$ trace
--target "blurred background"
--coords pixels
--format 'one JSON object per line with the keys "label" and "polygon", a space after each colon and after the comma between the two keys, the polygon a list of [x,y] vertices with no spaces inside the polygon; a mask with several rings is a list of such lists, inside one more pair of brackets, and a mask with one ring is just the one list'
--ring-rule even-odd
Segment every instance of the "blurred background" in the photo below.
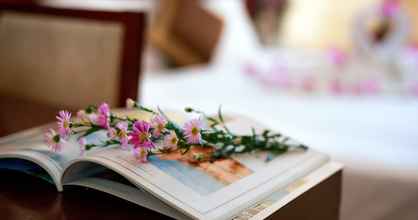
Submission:
{"label": "blurred background", "polygon": [[221,104],[224,111],[247,115],[271,127],[295,138],[345,164],[341,212],[341,220],[374,219],[378,220],[407,219],[418,219],[418,2],[413,0],[225,0],[147,0],[0,0],[0,136],[54,120],[56,110],[64,108],[75,109],[107,100],[113,107],[122,107],[129,96],[147,105],[179,110],[186,106],[192,106],[213,114]]}

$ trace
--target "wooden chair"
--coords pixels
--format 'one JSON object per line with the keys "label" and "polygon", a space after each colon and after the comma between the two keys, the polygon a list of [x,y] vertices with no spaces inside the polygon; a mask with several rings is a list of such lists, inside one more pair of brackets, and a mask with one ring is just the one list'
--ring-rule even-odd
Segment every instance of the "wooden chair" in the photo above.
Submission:
{"label": "wooden chair", "polygon": [[[9,1],[0,2],[0,109],[0,136],[23,128],[27,128],[44,122],[47,118],[54,120],[54,114],[41,120],[39,114],[54,112],[45,110],[45,105],[50,109],[76,109],[106,101],[113,107],[124,105],[126,98],[137,99],[141,68],[141,58],[144,41],[145,17],[146,6],[137,1],[63,1],[44,1],[28,2],[24,4],[16,4]],[[27,121],[29,115],[35,119]],[[30,108],[36,112],[29,112]],[[40,113],[37,109],[43,109]]]}

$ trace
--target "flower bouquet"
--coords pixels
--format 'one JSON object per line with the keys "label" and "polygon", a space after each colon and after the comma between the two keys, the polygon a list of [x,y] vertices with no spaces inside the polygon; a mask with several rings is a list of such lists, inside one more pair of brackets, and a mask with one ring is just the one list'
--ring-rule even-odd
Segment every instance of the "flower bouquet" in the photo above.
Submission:
{"label": "flower bouquet", "polygon": [[[256,133],[255,129],[251,128],[252,132],[246,135],[239,135],[231,131],[225,122],[220,107],[217,116],[210,116],[201,111],[188,107],[184,109],[186,113],[193,113],[198,116],[186,121],[182,126],[170,118],[159,108],[155,110],[143,106],[131,99],[127,99],[127,109],[135,109],[152,115],[151,120],[142,120],[116,114],[111,112],[108,104],[104,103],[98,106],[89,105],[86,109],[78,111],[76,118],[72,118],[71,113],[64,110],[59,112],[57,117],[58,123],[58,130],[50,129],[45,133],[45,141],[52,151],[59,152],[62,148],[64,143],[71,137],[76,137],[82,153],[92,149],[113,146],[118,146],[123,149],[131,151],[133,156],[140,162],[147,162],[148,156],[155,154],[163,154],[177,150],[184,154],[188,154],[189,161],[212,161],[222,158],[227,158],[235,154],[251,153],[259,151],[268,152],[266,161],[271,160],[272,156],[282,154],[290,150],[307,150],[306,146],[295,142],[279,133],[265,129],[260,133]],[[98,131],[105,131],[107,135],[101,143],[89,143],[86,137]]]}

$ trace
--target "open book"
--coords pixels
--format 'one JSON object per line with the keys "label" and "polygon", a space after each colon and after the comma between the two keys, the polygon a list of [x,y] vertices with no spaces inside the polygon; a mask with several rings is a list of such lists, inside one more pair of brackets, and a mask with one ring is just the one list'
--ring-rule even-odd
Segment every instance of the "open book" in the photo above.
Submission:
{"label": "open book", "polygon": [[[324,154],[310,150],[292,151],[275,157],[267,162],[265,153],[242,154],[231,158],[217,160],[213,162],[189,162],[184,154],[175,151],[167,154],[149,156],[148,163],[138,163],[129,150],[124,150],[117,146],[104,148],[93,149],[82,155],[76,141],[70,139],[59,153],[52,152],[44,143],[42,134],[51,124],[20,132],[0,139],[0,168],[17,170],[38,176],[55,185],[58,191],[62,191],[68,185],[76,185],[91,188],[105,192],[177,219],[230,219],[236,217],[241,213],[263,199],[279,200],[285,195],[283,189],[287,187],[292,183],[318,170],[329,162],[329,158]],[[251,132],[250,127],[262,127],[255,122],[242,117],[229,117],[227,123],[230,129],[237,133],[246,133]],[[99,132],[88,137],[91,141],[100,140],[101,136],[106,134]]]}

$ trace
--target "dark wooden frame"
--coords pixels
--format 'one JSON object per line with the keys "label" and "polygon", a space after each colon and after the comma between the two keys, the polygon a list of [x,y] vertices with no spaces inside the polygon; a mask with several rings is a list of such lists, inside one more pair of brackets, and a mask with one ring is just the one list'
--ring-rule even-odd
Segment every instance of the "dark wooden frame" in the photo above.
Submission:
{"label": "dark wooden frame", "polygon": [[121,75],[119,85],[119,91],[118,106],[124,106],[127,98],[137,99],[138,97],[139,80],[141,79],[141,66],[142,54],[144,46],[146,21],[145,10],[141,11],[102,11],[89,8],[90,9],[76,8],[65,8],[43,5],[36,3],[18,4],[0,1],[0,16],[3,11],[13,11],[23,13],[47,15],[93,20],[100,21],[117,22],[122,24],[124,29],[122,50],[121,51],[121,59],[119,73]]}

